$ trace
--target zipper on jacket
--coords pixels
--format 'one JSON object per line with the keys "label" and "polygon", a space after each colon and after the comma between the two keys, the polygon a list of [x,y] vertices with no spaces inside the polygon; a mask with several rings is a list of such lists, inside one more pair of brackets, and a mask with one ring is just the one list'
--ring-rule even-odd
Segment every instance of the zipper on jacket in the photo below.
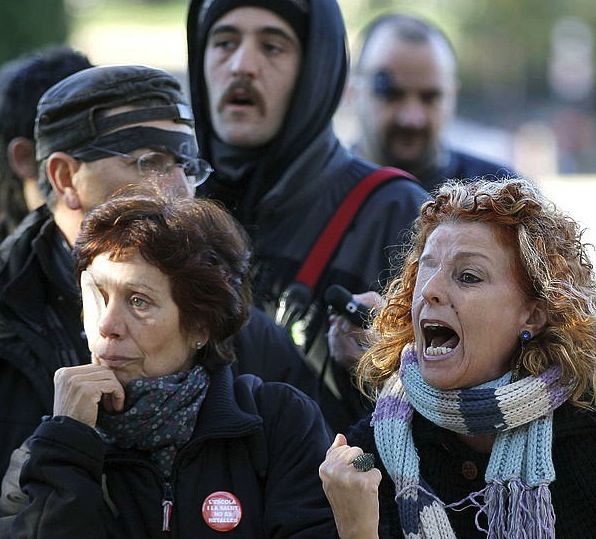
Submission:
{"label": "zipper on jacket", "polygon": [[167,532],[171,532],[171,523],[174,506],[173,493],[171,485],[168,481],[164,485],[164,494],[162,500],[162,531]]}

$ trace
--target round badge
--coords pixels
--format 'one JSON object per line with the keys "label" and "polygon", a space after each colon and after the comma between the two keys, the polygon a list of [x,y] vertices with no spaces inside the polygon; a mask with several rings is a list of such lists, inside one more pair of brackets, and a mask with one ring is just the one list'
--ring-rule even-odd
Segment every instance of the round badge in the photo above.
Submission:
{"label": "round badge", "polygon": [[230,492],[222,491],[217,491],[207,496],[204,501],[202,507],[202,515],[204,520],[209,527],[217,531],[227,532],[233,529],[239,524],[242,517],[242,507],[237,497]]}

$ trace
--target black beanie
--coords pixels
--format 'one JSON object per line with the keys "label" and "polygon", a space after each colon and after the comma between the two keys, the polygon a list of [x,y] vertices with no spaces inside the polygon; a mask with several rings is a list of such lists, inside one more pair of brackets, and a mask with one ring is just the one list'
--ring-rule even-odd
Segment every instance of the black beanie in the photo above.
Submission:
{"label": "black beanie", "polygon": [[212,25],[226,13],[236,8],[249,6],[258,7],[271,11],[286,21],[293,29],[301,43],[303,49],[306,40],[308,24],[308,5],[307,0],[205,0],[199,18],[199,24],[204,35],[208,33]]}

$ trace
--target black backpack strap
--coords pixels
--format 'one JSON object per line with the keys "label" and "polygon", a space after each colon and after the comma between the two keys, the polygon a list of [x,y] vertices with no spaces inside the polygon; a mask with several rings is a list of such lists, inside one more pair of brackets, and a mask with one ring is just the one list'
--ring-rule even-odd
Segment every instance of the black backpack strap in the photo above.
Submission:
{"label": "black backpack strap", "polygon": [[[256,400],[255,394],[260,389],[263,384],[262,379],[252,374],[243,374],[236,377],[234,387],[236,400],[240,408],[245,412],[256,415],[261,416]],[[255,470],[260,480],[264,481],[267,475],[268,461],[268,451],[264,427],[261,425],[260,429],[249,437],[248,441],[250,456]]]}

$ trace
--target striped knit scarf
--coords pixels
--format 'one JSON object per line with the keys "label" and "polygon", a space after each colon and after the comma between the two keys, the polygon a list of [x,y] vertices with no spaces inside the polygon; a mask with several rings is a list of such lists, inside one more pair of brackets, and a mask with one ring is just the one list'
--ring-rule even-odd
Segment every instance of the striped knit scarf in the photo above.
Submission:
{"label": "striped knit scarf", "polygon": [[[552,412],[570,397],[570,390],[559,385],[560,368],[553,366],[538,377],[530,376],[509,384],[511,374],[470,389],[441,391],[426,384],[420,374],[416,354],[412,346],[406,346],[402,354],[400,370],[387,380],[377,402],[372,421],[376,445],[385,466],[396,487],[396,497],[403,533],[407,539],[426,538],[440,539],[455,538],[445,510],[468,501],[479,507],[475,525],[492,539],[515,539],[523,537],[529,539],[554,538],[555,517],[548,486],[556,478],[551,454],[552,438]],[[444,505],[422,479],[419,472],[419,460],[413,438],[411,424],[414,410],[442,428],[464,434],[497,433],[485,477],[487,487],[454,504]],[[481,528],[478,518],[482,512],[488,516],[488,531]]]}

